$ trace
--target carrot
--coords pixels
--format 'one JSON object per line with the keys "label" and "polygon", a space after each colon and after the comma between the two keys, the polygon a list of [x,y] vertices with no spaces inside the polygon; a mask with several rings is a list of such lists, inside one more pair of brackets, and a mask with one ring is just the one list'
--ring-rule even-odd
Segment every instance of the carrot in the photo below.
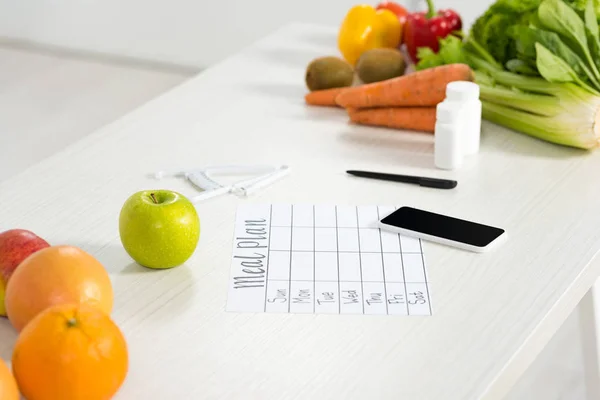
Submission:
{"label": "carrot", "polygon": [[411,107],[418,106],[435,106],[444,100],[447,83],[454,81],[474,81],[473,71],[465,64],[451,64],[420,71],[383,81],[350,88],[341,92],[336,99],[337,104],[345,108],[364,108],[402,106]]}
{"label": "carrot", "polygon": [[436,117],[436,107],[389,107],[387,108],[355,109],[347,109],[348,113],[352,122],[359,124],[392,128],[397,129],[420,131],[433,133],[435,129]]}
{"label": "carrot", "polygon": [[342,93],[343,90],[348,89],[348,87],[343,87],[341,88],[336,88],[328,89],[313,91],[305,95],[305,99],[306,103],[310,105],[325,106],[330,106],[337,107],[336,99],[338,95]]}

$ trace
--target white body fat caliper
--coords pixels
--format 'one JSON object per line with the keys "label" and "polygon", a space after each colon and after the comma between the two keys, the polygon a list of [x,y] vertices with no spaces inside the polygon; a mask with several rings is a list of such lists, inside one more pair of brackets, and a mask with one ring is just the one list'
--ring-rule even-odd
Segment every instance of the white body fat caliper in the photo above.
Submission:
{"label": "white body fat caliper", "polygon": [[[230,193],[242,197],[246,197],[263,188],[267,187],[288,174],[291,169],[285,165],[257,165],[253,166],[233,165],[227,165],[225,166],[212,166],[175,172],[169,172],[161,171],[154,174],[155,179],[161,179],[167,177],[182,177],[189,181],[193,186],[203,191],[199,194],[189,199],[194,203],[198,203],[211,198]],[[235,183],[227,185],[223,185],[216,181],[214,175],[245,175],[247,174],[263,174],[247,179],[241,180]]]}

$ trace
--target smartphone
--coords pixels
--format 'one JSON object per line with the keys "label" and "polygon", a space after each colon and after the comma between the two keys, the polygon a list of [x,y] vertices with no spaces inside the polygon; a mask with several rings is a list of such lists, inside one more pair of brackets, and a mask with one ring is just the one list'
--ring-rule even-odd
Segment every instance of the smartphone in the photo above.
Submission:
{"label": "smartphone", "polygon": [[502,229],[435,213],[410,207],[402,207],[379,221],[379,227],[382,229],[430,241],[479,253],[489,251],[506,238],[506,231]]}

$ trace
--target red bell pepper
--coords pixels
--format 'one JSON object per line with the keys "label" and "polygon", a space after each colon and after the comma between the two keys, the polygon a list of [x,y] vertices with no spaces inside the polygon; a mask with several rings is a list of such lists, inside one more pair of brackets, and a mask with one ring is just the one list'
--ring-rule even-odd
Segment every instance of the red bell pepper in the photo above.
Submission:
{"label": "red bell pepper", "polygon": [[409,13],[407,9],[401,5],[395,2],[385,0],[383,1],[377,5],[376,9],[378,10],[383,9],[387,9],[391,11],[398,16],[398,17],[402,23],[405,21],[406,17]]}
{"label": "red bell pepper", "polygon": [[420,47],[430,47],[436,54],[439,50],[439,39],[444,38],[454,31],[458,31],[462,29],[462,21],[458,13],[450,9],[436,11],[432,0],[427,0],[429,10],[426,12],[421,12],[413,13],[408,15],[404,26],[404,42],[406,45],[408,53],[414,63],[418,63],[417,50]]}

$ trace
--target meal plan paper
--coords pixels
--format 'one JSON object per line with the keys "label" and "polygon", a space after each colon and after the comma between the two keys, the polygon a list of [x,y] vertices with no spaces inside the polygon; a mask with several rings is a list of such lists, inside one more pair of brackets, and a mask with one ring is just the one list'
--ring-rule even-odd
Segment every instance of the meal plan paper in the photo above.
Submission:
{"label": "meal plan paper", "polygon": [[243,204],[237,210],[227,312],[310,313],[383,315],[432,315],[430,296],[421,240],[380,230],[376,222],[394,211],[396,207],[374,206],[349,206],[292,204]]}

